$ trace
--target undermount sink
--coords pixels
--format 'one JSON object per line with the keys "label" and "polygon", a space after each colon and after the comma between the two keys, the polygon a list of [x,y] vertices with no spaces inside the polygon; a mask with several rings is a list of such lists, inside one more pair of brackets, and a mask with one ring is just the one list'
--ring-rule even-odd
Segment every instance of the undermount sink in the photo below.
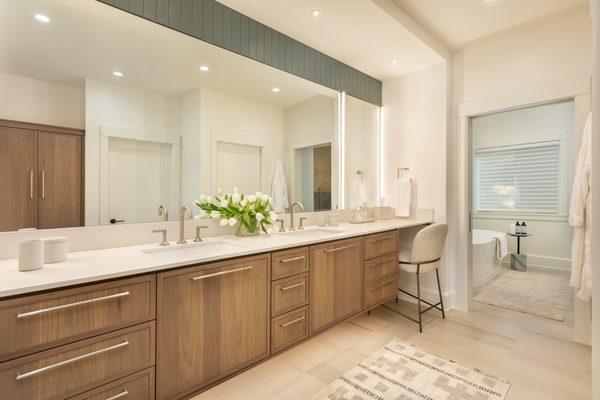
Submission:
{"label": "undermount sink", "polygon": [[199,255],[204,255],[226,251],[233,251],[241,249],[242,247],[236,244],[223,241],[205,241],[203,242],[194,242],[182,245],[172,244],[169,246],[142,250],[143,253],[150,255],[154,257],[163,259],[167,258],[184,257],[189,257]]}
{"label": "undermount sink", "polygon": [[287,236],[297,238],[315,239],[327,237],[346,232],[344,230],[334,229],[320,228],[315,229],[311,229],[290,231],[280,233],[284,236]]}

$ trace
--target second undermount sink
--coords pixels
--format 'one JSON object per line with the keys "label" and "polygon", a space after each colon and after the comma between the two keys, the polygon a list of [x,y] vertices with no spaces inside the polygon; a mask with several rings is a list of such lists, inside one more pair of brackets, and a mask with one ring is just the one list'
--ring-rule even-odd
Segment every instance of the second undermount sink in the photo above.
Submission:
{"label": "second undermount sink", "polygon": [[290,231],[280,233],[284,236],[306,239],[319,239],[328,237],[345,232],[344,230],[325,228],[317,228],[315,229],[310,229]]}
{"label": "second undermount sink", "polygon": [[204,241],[202,242],[193,242],[182,245],[174,244],[168,246],[142,250],[146,254],[150,255],[157,258],[165,259],[183,257],[204,256],[209,254],[239,250],[242,248],[240,245],[224,241]]}

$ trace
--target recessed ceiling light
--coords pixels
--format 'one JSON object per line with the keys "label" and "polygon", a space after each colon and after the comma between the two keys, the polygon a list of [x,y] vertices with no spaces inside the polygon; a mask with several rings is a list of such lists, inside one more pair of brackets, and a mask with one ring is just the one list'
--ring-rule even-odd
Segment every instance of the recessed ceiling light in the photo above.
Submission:
{"label": "recessed ceiling light", "polygon": [[398,60],[397,59],[393,59],[391,62],[393,63],[391,64],[397,64],[398,62]]}
{"label": "recessed ceiling light", "polygon": [[311,11],[311,15],[314,17],[318,17],[323,13],[320,10],[316,9]]}
{"label": "recessed ceiling light", "polygon": [[36,14],[34,17],[37,21],[45,23],[49,23],[50,22],[50,18],[45,15],[41,14]]}
{"label": "recessed ceiling light", "polygon": [[114,72],[112,74],[116,77],[122,77],[125,75],[122,72],[118,71],[113,71]]}
{"label": "recessed ceiling light", "polygon": [[280,92],[280,88],[276,87],[274,87],[273,89],[272,87],[272,92],[276,93]]}
{"label": "recessed ceiling light", "polygon": [[199,70],[203,72],[207,72],[211,69],[207,66],[205,65],[203,65],[199,67]]}

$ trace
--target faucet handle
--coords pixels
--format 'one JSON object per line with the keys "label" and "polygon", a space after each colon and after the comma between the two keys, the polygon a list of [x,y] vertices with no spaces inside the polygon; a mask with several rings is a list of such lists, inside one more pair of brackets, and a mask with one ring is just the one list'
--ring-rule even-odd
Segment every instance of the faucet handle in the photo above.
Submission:
{"label": "faucet handle", "polygon": [[169,242],[167,240],[167,229],[153,229],[153,233],[162,233],[162,238],[160,244],[159,242],[159,246],[168,246],[169,244]]}
{"label": "faucet handle", "polygon": [[303,221],[309,219],[306,217],[300,217],[299,221],[299,225],[298,229],[301,230],[305,229],[304,228],[303,225]]}
{"label": "faucet handle", "polygon": [[200,236],[201,229],[206,229],[209,227],[204,225],[203,225],[201,226],[196,226],[196,235],[193,241],[196,242],[200,242],[202,241],[201,234]]}
{"label": "faucet handle", "polygon": [[284,224],[284,219],[278,219],[275,221],[280,223],[280,227],[279,232],[283,232],[285,231]]}

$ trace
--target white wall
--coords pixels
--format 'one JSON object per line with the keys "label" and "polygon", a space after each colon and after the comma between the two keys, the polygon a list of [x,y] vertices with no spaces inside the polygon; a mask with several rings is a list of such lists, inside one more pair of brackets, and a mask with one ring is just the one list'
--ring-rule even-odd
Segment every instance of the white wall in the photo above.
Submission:
{"label": "white wall", "polygon": [[444,222],[446,218],[446,100],[446,64],[436,66],[391,80],[383,81],[383,137],[382,194],[393,203],[395,198],[395,183],[398,167],[410,167],[408,174],[413,180],[413,189],[414,195],[412,209],[421,208],[434,209],[436,222]]}
{"label": "white wall", "polygon": [[[214,193],[217,189],[214,174],[210,167],[212,149],[217,141],[262,147],[262,166],[261,177],[262,185],[260,190],[265,193],[270,192],[270,186],[273,174],[274,163],[277,158],[282,161],[286,159],[285,149],[283,109],[276,107],[220,93],[208,90],[202,90],[200,103],[202,116],[201,127],[201,142],[200,155],[202,166],[200,172],[200,193]],[[225,191],[230,191],[234,188],[221,188]]]}
{"label": "white wall", "polygon": [[[396,172],[399,167],[410,167],[409,174],[413,181],[413,215],[416,208],[433,209],[435,222],[446,223],[446,119],[447,97],[447,72],[445,63],[421,71],[383,82],[383,92],[382,195],[393,203],[395,196],[395,188]],[[447,295],[452,293],[451,266],[443,257],[439,275],[442,281],[442,291]],[[437,301],[437,289],[434,273],[425,278],[424,297]],[[405,274],[401,278],[401,287],[415,286],[414,276]],[[402,239],[405,245],[409,246],[413,233]]]}
{"label": "white wall", "polygon": [[[560,172],[559,186],[560,190],[559,199],[560,214],[556,215],[527,215],[511,213],[477,213],[475,207],[473,225],[475,229],[486,229],[504,232],[508,230],[508,225],[518,220],[526,222],[532,237],[522,240],[521,251],[528,254],[528,265],[566,269],[570,269],[570,257],[572,230],[567,221],[569,196],[573,172],[574,151],[572,142],[573,136],[573,102],[562,102],[479,117],[472,120],[473,144],[473,151],[484,148],[508,146],[547,141],[558,141],[560,152],[559,158]],[[509,251],[516,252],[516,241],[509,238]]]}
{"label": "white wall", "polygon": [[[100,197],[106,195],[100,191],[101,183],[100,178],[101,132],[101,127],[110,126],[127,133],[122,136],[131,139],[174,142],[179,143],[181,110],[180,99],[160,94],[152,93],[88,79],[85,90],[86,128],[85,151],[85,203],[86,225],[100,225]],[[175,216],[174,209],[171,209],[171,217]]]}
{"label": "white wall", "polygon": [[296,149],[302,149],[316,146],[331,143],[332,158],[332,207],[338,203],[338,167],[339,161],[336,126],[337,102],[335,98],[323,95],[319,95],[284,109],[284,117],[286,144],[289,160],[287,167],[289,171],[288,194],[290,201],[299,200],[306,206],[313,203],[312,194],[308,197],[308,192],[300,193],[305,184],[297,180],[302,176],[301,168],[309,168],[305,162],[299,169],[295,162],[306,158],[306,154],[297,158],[294,153]]}
{"label": "white wall", "polygon": [[84,128],[84,93],[82,88],[78,87],[65,85],[3,73],[0,73],[0,119],[38,123],[80,129]]}
{"label": "white wall", "polygon": [[201,151],[202,138],[201,129],[202,114],[201,116],[202,93],[202,89],[196,89],[184,97],[181,102],[181,133],[182,137],[181,144],[181,200],[182,204],[192,204],[202,192],[201,177],[202,166]]}
{"label": "white wall", "polygon": [[525,87],[537,87],[591,75],[591,23],[587,7],[583,6],[501,32],[475,41],[453,54],[454,64],[454,76],[453,85],[456,92],[456,105],[463,101],[479,99],[500,93],[508,93],[512,91],[519,91]]}

